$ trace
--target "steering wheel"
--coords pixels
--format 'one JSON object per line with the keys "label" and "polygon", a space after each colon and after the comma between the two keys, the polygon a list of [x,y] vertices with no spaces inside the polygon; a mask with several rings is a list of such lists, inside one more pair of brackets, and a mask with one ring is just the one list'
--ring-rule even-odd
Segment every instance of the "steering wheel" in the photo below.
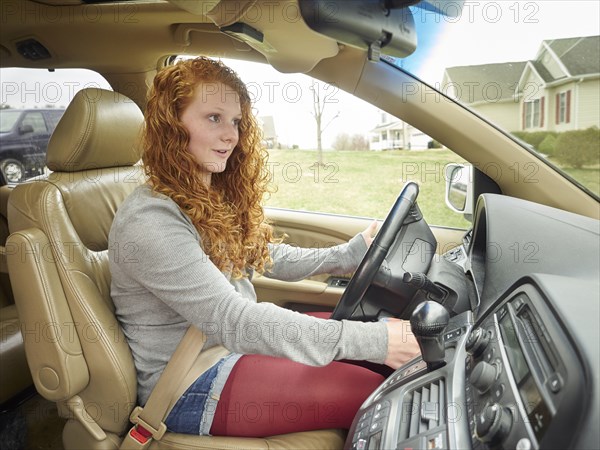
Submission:
{"label": "steering wheel", "polygon": [[419,191],[418,185],[413,182],[407,182],[400,193],[382,226],[343,293],[331,316],[331,319],[340,320],[350,318],[360,303],[389,251],[416,201]]}

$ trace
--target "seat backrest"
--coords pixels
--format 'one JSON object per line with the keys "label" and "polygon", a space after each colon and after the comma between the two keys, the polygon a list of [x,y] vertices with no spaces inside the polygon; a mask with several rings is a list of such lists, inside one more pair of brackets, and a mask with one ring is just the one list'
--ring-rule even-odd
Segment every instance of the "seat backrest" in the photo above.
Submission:
{"label": "seat backrest", "polygon": [[[12,187],[7,185],[0,185],[0,308],[10,306],[15,303],[12,294],[12,290],[8,276],[8,271],[6,257],[5,244],[9,234],[8,227],[7,215],[8,199],[12,191]],[[0,182],[1,184],[4,176],[0,173]]]}
{"label": "seat backrest", "polygon": [[108,233],[117,208],[132,190],[144,181],[141,167],[134,164],[139,161],[139,140],[143,117],[138,107],[127,97],[111,91],[93,88],[78,92],[68,107],[50,140],[47,155],[47,167],[53,171],[46,179],[25,183],[16,187],[10,197],[8,207],[9,237],[6,248],[10,276],[22,328],[27,358],[36,388],[42,396],[58,403],[60,414],[79,421],[86,430],[100,440],[105,432],[121,434],[127,425],[129,414],[136,402],[136,373],[130,350],[116,318],[110,295],[110,276],[108,264]]}
{"label": "seat backrest", "polygon": [[[32,384],[31,375],[25,357],[24,347],[20,329],[20,324],[9,279],[5,244],[8,236],[7,207],[9,197],[13,187],[1,184],[0,189],[0,404],[3,404],[9,400],[15,398]],[[3,176],[0,170],[0,184]]]}

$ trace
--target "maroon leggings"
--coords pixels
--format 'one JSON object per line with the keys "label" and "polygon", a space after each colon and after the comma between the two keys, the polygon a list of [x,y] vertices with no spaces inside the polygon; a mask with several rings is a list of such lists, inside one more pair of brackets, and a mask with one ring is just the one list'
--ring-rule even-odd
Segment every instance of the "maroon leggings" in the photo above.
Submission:
{"label": "maroon leggings", "polygon": [[[211,430],[212,435],[248,437],[262,437],[311,430],[334,428],[342,428],[349,429],[357,410],[364,401],[384,379],[382,375],[359,365],[339,361],[335,361],[324,367],[315,367],[297,363],[287,359],[260,355],[243,355],[235,365],[220,396]],[[319,317],[329,317],[329,313],[310,313]]]}

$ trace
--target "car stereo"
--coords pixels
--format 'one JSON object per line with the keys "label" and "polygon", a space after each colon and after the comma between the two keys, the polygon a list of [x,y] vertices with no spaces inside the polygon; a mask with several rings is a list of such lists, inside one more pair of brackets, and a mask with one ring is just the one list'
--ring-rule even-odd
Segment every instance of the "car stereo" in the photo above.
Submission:
{"label": "car stereo", "polygon": [[467,357],[465,362],[466,386],[466,403],[473,448],[517,448],[521,449],[538,448],[562,403],[572,403],[573,398],[566,397],[578,391],[577,386],[568,385],[569,379],[580,379],[572,376],[579,366],[571,350],[558,351],[568,343],[555,318],[546,313],[547,317],[542,318],[534,304],[539,295],[531,286],[525,285],[472,330],[466,342]]}
{"label": "car stereo", "polygon": [[530,278],[524,278],[474,323],[470,311],[451,317],[443,335],[445,346],[445,366],[430,371],[419,356],[399,369],[375,390],[358,411],[348,435],[345,448],[355,450],[388,449],[439,449],[452,448],[485,450],[507,449],[570,448],[589,406],[588,383],[590,377],[585,362],[580,359],[577,343],[573,342],[544,293]]}

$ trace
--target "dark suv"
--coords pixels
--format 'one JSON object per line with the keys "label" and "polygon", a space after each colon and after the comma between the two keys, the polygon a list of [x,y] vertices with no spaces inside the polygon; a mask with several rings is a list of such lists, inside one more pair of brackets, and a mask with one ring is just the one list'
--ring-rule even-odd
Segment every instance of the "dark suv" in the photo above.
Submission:
{"label": "dark suv", "polygon": [[42,174],[44,169],[48,142],[58,122],[64,113],[64,109],[1,109],[0,114],[0,168],[9,183],[17,183],[31,176]]}

